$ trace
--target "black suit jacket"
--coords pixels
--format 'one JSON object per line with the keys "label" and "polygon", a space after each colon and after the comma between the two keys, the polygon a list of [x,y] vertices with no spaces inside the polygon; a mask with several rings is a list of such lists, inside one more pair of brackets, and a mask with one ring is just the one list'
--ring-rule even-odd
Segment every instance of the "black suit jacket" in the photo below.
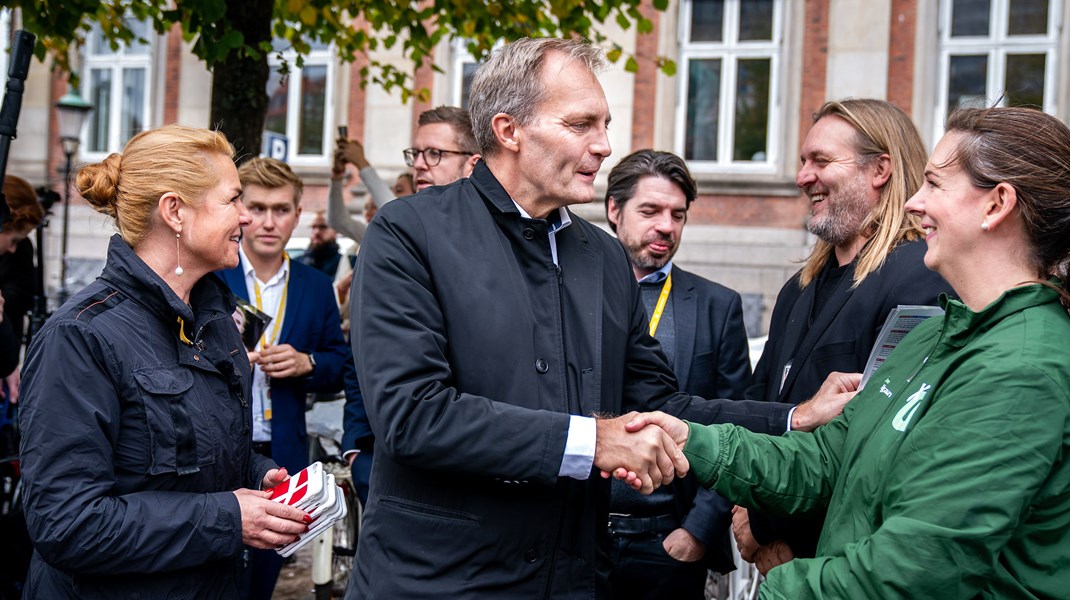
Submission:
{"label": "black suit jacket", "polygon": [[[857,288],[852,289],[854,276],[853,265],[844,275],[823,309],[810,320],[815,296],[815,284],[800,289],[798,273],[787,282],[779,293],[771,319],[768,341],[746,393],[748,399],[799,404],[815,394],[830,372],[861,372],[878,334],[890,311],[898,305],[937,305],[940,293],[955,294],[948,283],[939,275],[925,266],[923,260],[927,247],[923,239],[902,244],[891,252],[880,269],[868,275]],[[822,515],[787,519],[766,517],[750,510],[752,531],[759,543],[765,544],[781,538],[787,540],[796,556],[813,556],[823,519]],[[791,366],[785,379],[784,370],[790,360]]]}
{"label": "black suit jacket", "polygon": [[[673,284],[671,296],[676,345],[674,369],[682,391],[701,397],[735,399],[741,398],[751,375],[748,344],[743,322],[742,302],[739,294],[735,291],[674,266],[672,270]],[[681,526],[707,546],[703,562],[707,568],[720,572],[728,572],[734,568],[727,532],[731,521],[731,504],[714,492],[701,487],[695,477],[686,477],[671,483],[677,514],[683,516]]]}
{"label": "black suit jacket", "polygon": [[[288,296],[284,319],[277,343],[291,344],[298,352],[311,353],[316,359],[316,368],[307,376],[271,380],[271,389],[273,416],[271,424],[272,458],[292,475],[308,466],[308,447],[305,417],[306,393],[311,392],[335,392],[342,388],[344,363],[353,361],[342,333],[331,280],[322,273],[308,266],[291,260],[287,292]],[[236,267],[217,272],[235,295],[247,301],[250,295],[246,284],[244,263],[240,262]]]}
{"label": "black suit jacket", "polygon": [[[809,325],[815,294],[815,285],[799,288],[799,272],[784,285],[777,298],[771,319],[768,340],[746,393],[748,399],[799,404],[814,395],[831,371],[861,372],[878,334],[890,311],[898,305],[937,305],[939,293],[955,294],[941,276],[924,266],[925,242],[918,240],[901,244],[890,253],[881,269],[871,274],[856,288],[852,289],[854,272],[852,266],[844,276],[826,304]],[[781,387],[785,366],[790,360],[791,368]]]}

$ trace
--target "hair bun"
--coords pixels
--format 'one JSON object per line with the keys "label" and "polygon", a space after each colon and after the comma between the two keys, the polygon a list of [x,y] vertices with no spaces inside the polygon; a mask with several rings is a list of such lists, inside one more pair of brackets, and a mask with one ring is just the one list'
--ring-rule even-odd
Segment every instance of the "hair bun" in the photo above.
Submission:
{"label": "hair bun", "polygon": [[101,162],[84,166],[79,172],[76,179],[76,187],[80,195],[88,201],[97,211],[116,218],[116,205],[119,189],[120,169],[123,155],[114,152]]}

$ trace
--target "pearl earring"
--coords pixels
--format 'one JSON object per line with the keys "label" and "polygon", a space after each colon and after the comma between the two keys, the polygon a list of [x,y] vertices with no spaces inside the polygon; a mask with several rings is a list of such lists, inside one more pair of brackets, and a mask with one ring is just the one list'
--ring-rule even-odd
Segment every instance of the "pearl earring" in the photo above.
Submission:
{"label": "pearl earring", "polygon": [[981,225],[981,229],[984,231],[988,231],[989,229],[989,224],[986,222],[988,221],[983,221]]}
{"label": "pearl earring", "polygon": [[176,276],[183,276],[184,271],[180,263],[181,256],[180,245],[180,240],[181,234],[176,232],[176,261],[179,265],[175,268],[174,272]]}

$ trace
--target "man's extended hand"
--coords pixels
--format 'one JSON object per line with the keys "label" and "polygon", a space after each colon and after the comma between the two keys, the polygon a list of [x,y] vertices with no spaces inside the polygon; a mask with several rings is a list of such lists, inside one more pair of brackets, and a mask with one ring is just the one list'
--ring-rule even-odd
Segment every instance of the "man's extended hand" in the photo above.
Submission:
{"label": "man's extended hand", "polygon": [[689,465],[674,439],[663,429],[654,425],[643,427],[636,426],[630,431],[624,427],[640,415],[634,412],[614,419],[599,418],[596,422],[597,429],[594,465],[601,470],[603,477],[608,477],[610,472],[644,494],[648,494],[661,485],[669,483],[676,475],[683,476],[688,471]]}
{"label": "man's extended hand", "polygon": [[797,406],[792,415],[791,430],[811,431],[827,423],[842,413],[844,406],[857,394],[861,379],[861,374],[857,373],[848,374],[837,372],[831,372],[818,391],[813,397]]}
{"label": "man's extended hand", "polygon": [[689,427],[684,421],[660,411],[645,413],[632,413],[636,416],[625,425],[626,431],[633,432],[639,431],[649,425],[656,425],[665,431],[672,438],[678,449],[682,450],[687,440],[689,433]]}
{"label": "man's extended hand", "polygon": [[769,544],[760,547],[755,555],[755,565],[758,571],[765,577],[771,569],[794,559],[794,555],[789,545],[782,540],[777,540]]}
{"label": "man's extended hand", "polygon": [[760,547],[753,535],[749,523],[749,511],[745,508],[737,505],[732,507],[732,532],[736,542],[739,553],[742,559],[748,562],[754,562],[756,554]]}
{"label": "man's extended hand", "polygon": [[277,344],[261,349],[258,361],[264,373],[273,378],[285,378],[303,376],[311,373],[313,369],[309,355],[298,351],[288,344]]}
{"label": "man's extended hand", "polygon": [[670,533],[663,542],[663,546],[667,554],[672,558],[680,562],[695,562],[701,560],[705,554],[705,544],[700,541],[684,528],[678,528]]}
{"label": "man's extended hand", "polygon": [[[656,426],[666,432],[672,440],[678,455],[686,461],[683,457],[682,450],[689,433],[689,429],[686,423],[676,418],[659,411],[648,413],[630,413],[633,418],[626,423],[625,430],[630,433],[638,432],[650,426]],[[641,490],[642,479],[634,472],[623,467],[619,467],[611,473],[603,470],[602,475],[605,479],[611,476],[623,481],[634,489]],[[687,472],[679,472],[679,476],[684,476]]]}

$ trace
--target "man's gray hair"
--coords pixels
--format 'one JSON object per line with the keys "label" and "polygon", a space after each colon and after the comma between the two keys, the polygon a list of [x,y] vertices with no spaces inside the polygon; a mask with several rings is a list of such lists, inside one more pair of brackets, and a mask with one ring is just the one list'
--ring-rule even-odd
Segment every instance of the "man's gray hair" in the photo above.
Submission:
{"label": "man's gray hair", "polygon": [[569,60],[581,60],[594,75],[606,67],[606,63],[602,50],[585,40],[549,38],[524,38],[513,42],[495,51],[489,60],[480,66],[475,74],[470,93],[469,108],[477,146],[482,155],[489,156],[499,151],[491,121],[498,113],[505,113],[513,117],[517,124],[523,126],[529,123],[545,99],[546,91],[540,76],[540,72],[547,55],[552,52],[559,52],[566,55]]}

